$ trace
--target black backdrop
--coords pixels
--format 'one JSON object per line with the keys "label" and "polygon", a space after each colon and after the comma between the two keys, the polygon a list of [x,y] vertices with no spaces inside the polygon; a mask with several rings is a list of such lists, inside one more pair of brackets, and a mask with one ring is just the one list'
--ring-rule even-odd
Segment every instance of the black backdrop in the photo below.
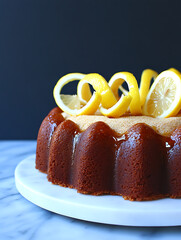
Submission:
{"label": "black backdrop", "polygon": [[[52,95],[52,91],[55,84],[61,76],[70,72],[81,72],[85,73],[96,72],[100,73],[108,80],[115,72],[122,71],[129,71],[133,73],[139,81],[142,70],[146,68],[152,68],[159,72],[173,66],[181,70],[181,13],[181,1],[151,0],[104,0],[0,0],[0,113],[0,139],[36,139],[39,126],[42,120],[55,105]],[[72,85],[68,91],[71,93],[75,91],[75,87]]]}

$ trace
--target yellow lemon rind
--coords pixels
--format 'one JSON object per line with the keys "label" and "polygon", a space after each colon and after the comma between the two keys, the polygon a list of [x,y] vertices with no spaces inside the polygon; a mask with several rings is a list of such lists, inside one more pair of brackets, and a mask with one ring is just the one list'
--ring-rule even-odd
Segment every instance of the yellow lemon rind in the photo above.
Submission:
{"label": "yellow lemon rind", "polygon": [[75,80],[79,80],[86,76],[84,75],[86,74],[76,73],[70,73],[72,74],[68,74],[59,79],[59,80],[55,86],[54,89],[53,94],[56,104],[65,112],[71,115],[85,115],[94,114],[98,108],[102,99],[100,94],[95,92],[92,96],[88,103],[83,107],[80,109],[71,109],[66,105],[64,103],[61,98],[61,91],[64,85]]}
{"label": "yellow lemon rind", "polygon": [[129,107],[130,107],[130,110],[131,114],[136,115],[140,115],[142,111],[141,110],[140,96],[139,93],[138,84],[134,75],[128,72],[119,72],[115,74],[114,74],[110,80],[109,82],[109,86],[110,86],[113,92],[113,93],[117,95],[119,93],[116,93],[117,91],[118,86],[121,86],[124,81],[126,81],[128,85],[129,90],[129,94],[132,98],[132,100]]}
{"label": "yellow lemon rind", "polygon": [[80,100],[81,104],[86,105],[88,101],[89,101],[92,96],[92,94],[90,90],[89,84],[87,82],[83,81],[79,81],[78,85],[77,86],[77,94]]}
{"label": "yellow lemon rind", "polygon": [[144,105],[146,98],[150,88],[151,80],[153,77],[154,81],[158,75],[159,74],[155,71],[151,69],[145,69],[142,73],[141,77],[140,88],[140,96],[141,108]]}
{"label": "yellow lemon rind", "polygon": [[118,118],[119,117],[126,113],[127,110],[129,106],[132,99],[132,98],[129,94],[126,96],[121,96],[121,98],[119,100],[115,105],[108,109],[103,108],[105,107],[100,106],[99,109],[101,113],[105,116]]}
{"label": "yellow lemon rind", "polygon": [[[116,98],[113,93],[106,80],[100,75],[96,73],[89,73],[91,74],[87,74],[79,83],[80,88],[78,90],[78,94],[80,97],[80,94],[82,97],[80,98],[83,98],[83,95],[84,94],[81,95],[81,91],[80,89],[85,85],[83,84],[91,84],[96,92],[100,94],[101,94],[102,100],[101,98],[101,103],[103,107],[108,108],[112,107],[117,102]],[[85,96],[83,100],[85,100],[86,102]],[[89,95],[91,94],[89,93],[88,93]]]}

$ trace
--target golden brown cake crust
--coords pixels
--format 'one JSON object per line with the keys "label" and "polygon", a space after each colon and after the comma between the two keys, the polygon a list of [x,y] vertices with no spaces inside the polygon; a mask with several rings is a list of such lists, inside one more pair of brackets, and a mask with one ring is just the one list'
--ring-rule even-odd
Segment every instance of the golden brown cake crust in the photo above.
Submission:
{"label": "golden brown cake crust", "polygon": [[72,116],[65,114],[64,117],[76,123],[79,127],[81,131],[85,131],[91,124],[96,122],[101,121],[107,124],[109,127],[120,135],[124,134],[129,128],[138,123],[144,123],[151,127],[159,134],[165,136],[170,136],[173,131],[178,127],[181,125],[181,115],[176,116],[178,117],[162,118],[155,118],[147,116],[126,116],[118,118],[110,118],[103,116],[92,115]]}

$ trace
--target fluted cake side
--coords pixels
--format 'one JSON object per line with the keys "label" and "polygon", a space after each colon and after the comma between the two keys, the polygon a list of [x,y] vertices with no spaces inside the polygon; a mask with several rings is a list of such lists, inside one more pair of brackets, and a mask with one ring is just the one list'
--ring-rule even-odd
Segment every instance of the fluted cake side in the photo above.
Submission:
{"label": "fluted cake side", "polygon": [[43,172],[47,173],[48,180],[54,184],[77,189],[79,193],[98,195],[107,194],[120,195],[129,200],[149,200],[167,197],[177,198],[181,196],[181,127],[177,127],[173,133],[168,137],[160,135],[151,127],[143,123],[138,123],[129,128],[125,133],[120,135],[104,122],[100,121],[91,124],[86,130],[82,131],[77,124],[70,120],[64,119],[60,108],[54,108],[43,121],[39,131],[37,140],[36,163],[36,168]]}

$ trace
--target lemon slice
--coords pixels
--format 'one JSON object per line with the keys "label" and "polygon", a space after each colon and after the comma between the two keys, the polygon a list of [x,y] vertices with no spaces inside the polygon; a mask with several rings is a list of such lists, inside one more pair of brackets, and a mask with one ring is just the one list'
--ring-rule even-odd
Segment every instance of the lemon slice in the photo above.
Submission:
{"label": "lemon slice", "polygon": [[143,113],[146,115],[150,115],[154,117],[159,117],[157,118],[176,116],[179,111],[181,107],[181,75],[175,72],[177,71],[167,70],[158,75],[151,87],[146,99],[143,109]]}
{"label": "lemon slice", "polygon": [[67,95],[61,94],[60,97],[63,102],[68,108],[73,109],[80,109],[81,107],[81,105],[79,97],[76,95]]}
{"label": "lemon slice", "polygon": [[92,96],[92,94],[90,90],[89,84],[87,82],[83,81],[79,81],[77,88],[77,94],[79,98],[81,103],[84,105],[86,105],[88,101],[89,101]]}
{"label": "lemon slice", "polygon": [[[100,111],[103,115],[111,117],[119,117],[124,114],[127,110],[129,106],[132,99],[132,98],[128,93],[128,96],[123,96],[118,100],[120,101],[115,101],[115,97],[109,86],[107,83],[100,75],[96,74],[89,74],[91,75],[85,77],[79,82],[78,87],[78,95],[81,100],[82,103],[83,101],[85,105],[88,100],[89,100],[91,96],[91,92],[88,83],[92,84],[95,90],[101,93],[102,97],[103,95],[105,100],[104,107],[106,102],[106,107],[111,105],[107,105],[109,104],[113,98],[114,102],[112,100],[112,104],[115,103],[112,107],[108,107],[108,108],[103,107],[103,100],[101,100],[101,104],[99,108]],[[118,90],[119,85],[116,85],[114,89],[117,94]],[[107,93],[105,95],[104,91],[105,92]],[[90,78],[90,79],[87,78],[91,77]]]}
{"label": "lemon slice", "polygon": [[158,75],[159,74],[155,71],[150,69],[145,69],[142,73],[141,77],[140,90],[140,96],[141,106],[143,106],[145,102],[147,94],[148,94],[152,78],[155,80],[155,79]]}
{"label": "lemon slice", "polygon": [[179,75],[180,74],[181,74],[179,70],[178,72],[178,70],[174,68],[170,68],[169,70],[174,72]]}
{"label": "lemon slice", "polygon": [[132,74],[128,72],[119,72],[115,74],[114,74],[110,80],[109,83],[109,85],[117,99],[118,97],[118,90],[125,80],[127,82],[129,90],[129,92],[123,89],[123,94],[128,96],[128,95],[132,98],[129,108],[130,106],[130,111],[133,115],[137,115],[141,114],[141,108],[139,91],[138,86],[136,79],[133,74]]}
{"label": "lemon slice", "polygon": [[124,114],[127,110],[129,106],[132,99],[132,97],[128,94],[129,95],[125,96],[122,95],[118,102],[110,108],[108,109],[105,108],[101,106],[99,108],[100,112],[104,115],[110,117],[119,117]]}
{"label": "lemon slice", "polygon": [[[78,85],[78,89],[77,93],[79,97],[84,104],[90,99],[91,94],[90,89],[88,84],[91,84],[96,92],[100,94],[102,98],[101,101],[102,106],[105,108],[109,108],[113,106],[117,102],[116,98],[113,93],[106,80],[100,75],[96,73],[91,73],[89,74],[88,74],[80,81]],[[90,90],[87,90],[88,89]]]}
{"label": "lemon slice", "polygon": [[59,80],[54,88],[54,89],[53,93],[56,104],[65,112],[71,115],[85,115],[94,114],[97,110],[100,104],[101,100],[101,96],[99,93],[95,92],[94,93],[86,105],[81,108],[80,107],[80,101],[78,98],[78,96],[72,95],[74,96],[68,95],[64,95],[60,94],[63,87],[65,85],[72,81],[79,80],[85,77],[86,76],[85,74],[77,73],[70,73],[72,74],[68,74],[59,79]]}

